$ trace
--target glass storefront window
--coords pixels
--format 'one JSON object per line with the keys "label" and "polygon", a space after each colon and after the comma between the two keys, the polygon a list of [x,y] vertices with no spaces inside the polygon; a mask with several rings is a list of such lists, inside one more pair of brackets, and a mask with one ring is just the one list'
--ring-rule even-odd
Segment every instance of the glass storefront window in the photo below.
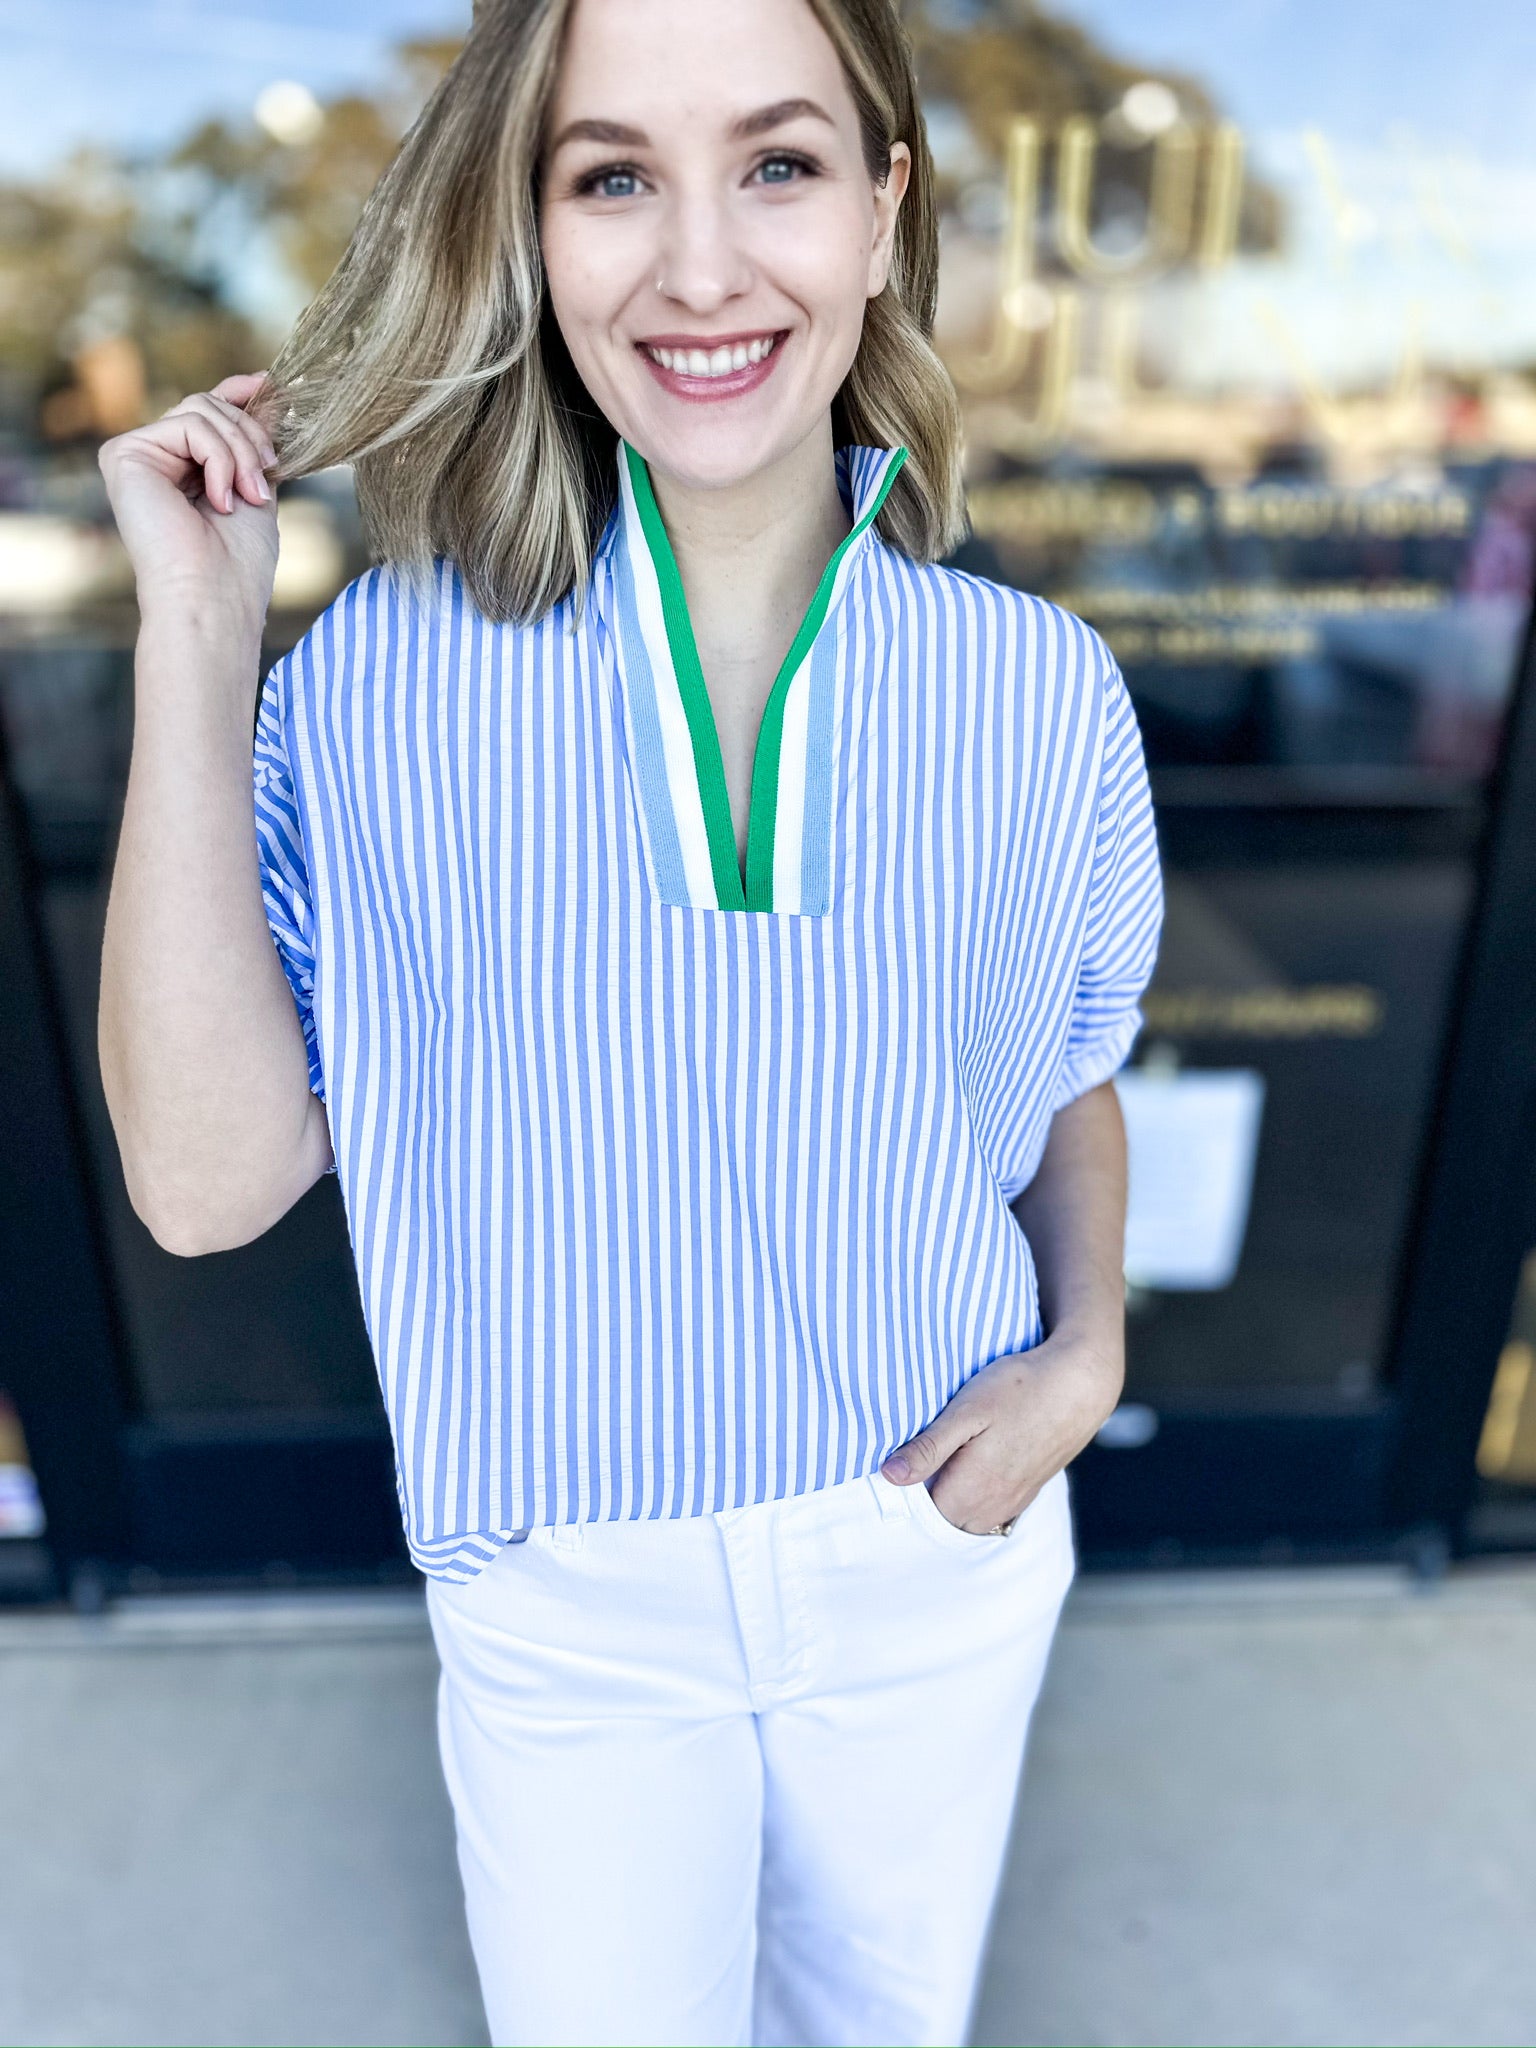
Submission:
{"label": "glass storefront window", "polygon": [[[1486,1],[1278,0],[1214,13],[1206,1],[908,0],[939,184],[943,249],[937,341],[963,396],[974,529],[959,563],[1068,603],[1104,632],[1133,691],[1151,766],[1169,889],[1165,945],[1124,1092],[1133,1150],[1131,1398],[1150,1403],[1368,1403],[1380,1389],[1403,1248],[1536,555],[1536,161],[1523,85],[1536,62],[1536,22]],[[127,1206],[96,1072],[94,1032],[101,921],[131,732],[133,604],[96,475],[96,442],[230,371],[259,364],[331,265],[405,121],[451,53],[468,7],[432,7],[415,43],[398,0],[364,12],[347,0],[314,38],[273,27],[270,56],[208,57],[206,105],[176,71],[179,115],[150,136],[54,125],[52,155],[0,164],[0,724],[87,1132],[137,1411],[153,1418],[258,1410],[365,1413],[377,1402],[335,1186],[319,1187],[259,1245],[189,1263],[159,1252]],[[363,558],[347,477],[336,473],[283,494],[283,564],[266,654],[289,644]],[[114,79],[123,49],[72,49],[75,70]]]}
{"label": "glass storefront window", "polygon": [[1131,1393],[1141,1399],[1368,1400],[1378,1384],[1486,799],[1530,599],[1536,525],[1536,297],[1518,54],[1532,34],[1490,6],[1336,9],[1296,0],[1243,11],[1083,0],[1055,9],[929,0],[913,16],[945,214],[939,338],[966,404],[974,533],[964,563],[1060,600],[1101,629],[1126,674],[1147,743],[1168,875],[1167,935],[1124,1099],[1132,1143]]}
{"label": "glass storefront window", "polygon": [[[236,370],[260,366],[341,252],[360,206],[416,108],[453,53],[467,8],[384,1],[374,9],[338,5],[326,21],[161,24],[144,16],[94,42],[70,41],[66,63],[76,90],[46,108],[14,106],[0,148],[0,739],[18,810],[34,918],[43,939],[89,1154],[132,1417],[187,1426],[210,1416],[254,1428],[265,1418],[307,1418],[315,1428],[377,1417],[379,1398],[334,1182],[319,1187],[259,1243],[200,1260],[179,1260],[158,1248],[128,1203],[96,1065],[96,1011],[103,917],[131,744],[136,614],[128,565],[111,527],[96,461],[97,444]],[[283,489],[279,509],[281,557],[262,659],[270,663],[365,562],[349,475],[340,470]],[[25,62],[67,68],[41,20],[23,34]],[[0,83],[0,110],[26,68],[21,59]],[[99,123],[70,116],[99,98]]]}

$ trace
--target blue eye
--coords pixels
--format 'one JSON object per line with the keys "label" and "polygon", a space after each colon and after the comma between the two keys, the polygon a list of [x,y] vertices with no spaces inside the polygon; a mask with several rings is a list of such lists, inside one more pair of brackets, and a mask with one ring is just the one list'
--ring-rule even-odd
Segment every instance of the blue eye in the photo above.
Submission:
{"label": "blue eye", "polygon": [[577,182],[576,191],[582,195],[593,194],[606,198],[621,199],[633,196],[638,187],[638,178],[634,169],[624,166],[607,166],[588,173]]}
{"label": "blue eye", "polygon": [[794,152],[783,152],[764,158],[758,167],[765,183],[782,184],[793,182],[801,175],[815,175],[818,167],[811,159]]}

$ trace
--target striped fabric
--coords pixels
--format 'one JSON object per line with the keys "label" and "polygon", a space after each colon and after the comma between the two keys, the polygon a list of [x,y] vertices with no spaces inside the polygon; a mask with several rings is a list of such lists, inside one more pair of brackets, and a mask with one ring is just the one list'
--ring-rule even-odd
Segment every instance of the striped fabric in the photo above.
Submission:
{"label": "striped fabric", "polygon": [[254,756],[255,831],[267,918],[306,1033],[312,1087],[325,1099],[366,1318],[394,1440],[401,1509],[413,1559],[429,1576],[468,1580],[523,1526],[576,1520],[694,1515],[867,1475],[990,1360],[1041,1338],[1031,1251],[1008,1205],[1034,1174],[1054,1111],[1117,1070],[1133,1042],[1162,917],[1155,837],[1136,722],[1112,657],[1085,624],[1033,597],[894,552],[870,523],[905,451],[840,450],[837,477],[852,524],[772,689],[755,755],[745,872],[737,856],[717,739],[677,573],[642,460],[619,445],[619,495],[584,596],[526,627],[487,623],[447,562],[425,607],[384,569],[358,577],[266,677]]}

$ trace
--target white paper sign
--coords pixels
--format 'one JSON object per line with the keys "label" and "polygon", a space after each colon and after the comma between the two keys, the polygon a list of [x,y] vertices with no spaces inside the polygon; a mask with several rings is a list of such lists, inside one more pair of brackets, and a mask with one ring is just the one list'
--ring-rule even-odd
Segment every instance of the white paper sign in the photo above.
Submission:
{"label": "white paper sign", "polygon": [[1161,1073],[1127,1070],[1115,1082],[1126,1124],[1129,1161],[1129,1194],[1125,1270],[1131,1284],[1171,1291],[1214,1290],[1230,1285],[1237,1271],[1248,1217],[1264,1094],[1264,1076],[1251,1069]]}

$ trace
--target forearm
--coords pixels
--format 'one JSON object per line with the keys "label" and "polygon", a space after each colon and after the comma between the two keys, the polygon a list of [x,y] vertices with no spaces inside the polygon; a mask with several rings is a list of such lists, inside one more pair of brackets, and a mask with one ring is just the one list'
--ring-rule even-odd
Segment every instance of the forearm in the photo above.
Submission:
{"label": "forearm", "polygon": [[1124,1293],[1123,1270],[1127,1177],[1124,1124],[1113,1084],[1108,1081],[1069,1104],[1055,1115],[1038,1172],[1012,1207],[1030,1242],[1037,1271],[1042,1317],[1048,1334],[1073,1333],[1104,1354],[1110,1374],[1124,1376]]}
{"label": "forearm", "polygon": [[162,1244],[190,1253],[245,1242],[268,1228],[330,1161],[322,1108],[310,1092],[303,1035],[263,911],[253,826],[252,733],[260,648],[259,621],[190,602],[172,612],[146,614],[137,649],[134,745],[104,934],[99,1021],[100,1068],[133,1206]]}
{"label": "forearm", "polygon": [[881,1470],[898,1483],[924,1482],[939,1474],[934,1496],[949,1519],[983,1532],[1019,1513],[1046,1480],[1077,1456],[1118,1404],[1124,1381],[1123,1246],[1127,1177],[1124,1127],[1114,1086],[1106,1082],[1055,1114],[1038,1173],[1012,1206],[1034,1250],[1046,1340],[1031,1349],[1002,1356],[969,1377],[933,1421],[888,1458]]}

